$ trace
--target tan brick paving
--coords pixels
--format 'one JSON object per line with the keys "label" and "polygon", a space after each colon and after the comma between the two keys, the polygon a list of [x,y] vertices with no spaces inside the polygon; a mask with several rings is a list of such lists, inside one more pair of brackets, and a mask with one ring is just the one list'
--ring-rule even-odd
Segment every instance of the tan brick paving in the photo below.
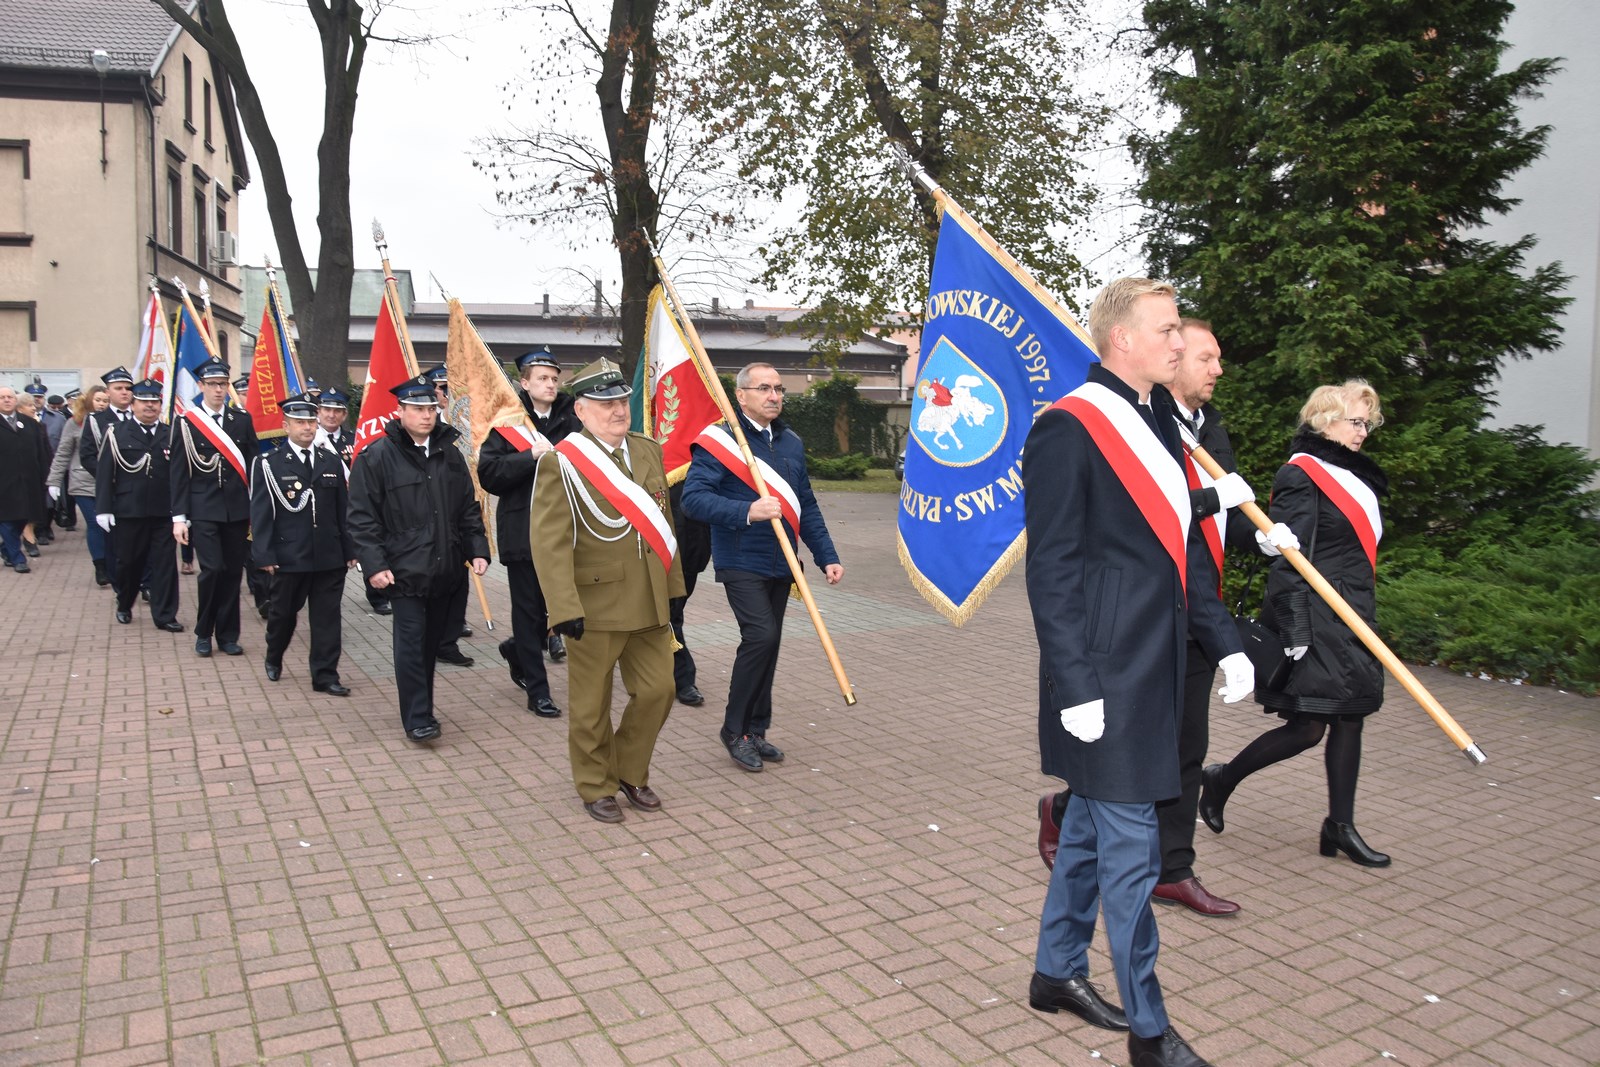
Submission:
{"label": "tan brick paving", "polygon": [[[302,630],[275,686],[260,675],[261,623],[249,617],[243,659],[193,657],[191,637],[112,623],[110,594],[94,587],[80,535],[63,535],[26,576],[0,574],[12,714],[0,726],[0,1064],[805,1064],[1124,1063],[1123,1041],[1024,1003],[1045,876],[1033,850],[1033,798],[1052,784],[1036,773],[1034,651],[1020,574],[1010,577],[966,630],[948,628],[912,593],[894,557],[892,497],[841,495],[823,501],[849,571],[844,587],[816,591],[861,701],[846,709],[798,607],[790,613],[773,738],[791,758],[758,776],[735,769],[714,739],[737,631],[718,588],[707,580],[688,611],[708,707],[676,709],[662,736],[652,779],[668,810],[609,828],[586,818],[568,782],[564,726],[527,716],[494,651],[505,626],[464,642],[477,666],[439,669],[440,743],[420,750],[400,739],[386,620],[368,613],[353,579],[346,600],[345,701],[310,693]],[[1324,794],[1319,757],[1309,754],[1250,779],[1230,806],[1227,835],[1200,834],[1200,867],[1210,886],[1245,905],[1238,920],[1209,921],[1161,908],[1162,978],[1176,1024],[1218,1064],[1600,1064],[1600,703],[1423,669],[1418,673],[1483,746],[1492,762],[1473,771],[1399,688],[1370,728],[1357,815],[1368,840],[1396,856],[1393,868],[1374,872],[1315,853]],[[1268,722],[1253,708],[1214,707],[1214,755],[1224,759]],[[489,574],[490,603],[506,616],[503,571]],[[193,579],[185,579],[183,621],[192,621]],[[565,700],[565,668],[552,667],[556,700]],[[1096,977],[1110,984],[1108,961],[1096,952]]]}

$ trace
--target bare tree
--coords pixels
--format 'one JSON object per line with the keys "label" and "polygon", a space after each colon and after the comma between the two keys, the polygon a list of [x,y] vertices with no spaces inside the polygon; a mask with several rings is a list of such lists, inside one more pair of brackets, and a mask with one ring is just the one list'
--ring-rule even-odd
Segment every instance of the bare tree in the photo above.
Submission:
{"label": "bare tree", "polygon": [[[508,220],[564,231],[571,248],[581,246],[596,224],[606,223],[619,258],[622,281],[620,308],[622,356],[630,366],[643,345],[649,292],[658,279],[641,233],[648,232],[692,276],[728,283],[741,265],[740,239],[748,224],[749,195],[728,163],[730,155],[691,115],[696,110],[694,82],[680,73],[673,59],[679,37],[658,29],[658,0],[613,0],[604,36],[570,0],[529,7],[553,27],[540,69],[553,72],[508,86],[512,104],[532,105],[542,117],[481,140],[495,155],[472,164],[493,178],[496,198]],[[572,127],[568,93],[590,78],[599,103],[600,131]]]}
{"label": "bare tree", "polygon": [[350,158],[359,83],[369,43],[375,40],[372,25],[385,6],[382,0],[370,0],[367,9],[353,0],[304,0],[321,40],[320,63],[324,86],[323,128],[318,147],[318,247],[316,283],[312,278],[294,220],[289,183],[275,136],[268,122],[261,97],[231,23],[226,0],[201,0],[191,16],[183,0],[151,0],[213,55],[232,81],[243,128],[256,155],[267,208],[294,310],[302,360],[308,373],[326,383],[345,382],[350,299],[354,269],[353,230],[350,202]]}

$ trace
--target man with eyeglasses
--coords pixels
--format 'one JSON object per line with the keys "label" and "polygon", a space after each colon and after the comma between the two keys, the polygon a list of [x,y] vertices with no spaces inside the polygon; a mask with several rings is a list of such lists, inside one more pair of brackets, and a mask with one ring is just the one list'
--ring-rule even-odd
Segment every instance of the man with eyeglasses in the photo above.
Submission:
{"label": "man with eyeglasses", "polygon": [[780,375],[769,363],[750,363],[736,375],[737,416],[769,493],[758,496],[751,476],[725,428],[710,427],[694,447],[682,497],[684,514],[710,524],[715,581],[723,585],[742,634],[731,676],[721,739],[735,764],[748,773],[784,760],[784,753],[766,739],[773,715],[772,690],[789,590],[793,580],[771,520],[781,520],[792,548],[803,539],[830,586],[841,582],[844,571],[808,480],[803,442],[781,419],[785,391]]}

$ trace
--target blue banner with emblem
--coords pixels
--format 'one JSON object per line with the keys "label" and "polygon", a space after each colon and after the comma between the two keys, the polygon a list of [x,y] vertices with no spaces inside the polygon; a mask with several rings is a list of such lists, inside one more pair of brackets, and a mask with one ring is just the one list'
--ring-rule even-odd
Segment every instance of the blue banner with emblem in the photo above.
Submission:
{"label": "blue banner with emblem", "polygon": [[917,590],[957,626],[966,622],[1020,557],[1024,549],[1021,460],[1025,440],[1037,414],[1082,383],[1095,356],[1089,336],[1029,274],[1002,252],[964,211],[951,209],[944,212],[932,272],[913,400],[898,518],[899,554]]}

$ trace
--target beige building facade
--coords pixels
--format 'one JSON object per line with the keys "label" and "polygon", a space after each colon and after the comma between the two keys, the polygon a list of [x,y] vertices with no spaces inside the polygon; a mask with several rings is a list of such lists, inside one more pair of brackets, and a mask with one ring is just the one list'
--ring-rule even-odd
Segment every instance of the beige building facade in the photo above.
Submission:
{"label": "beige building facade", "polygon": [[209,288],[218,343],[226,359],[235,361],[243,307],[236,259],[238,199],[250,177],[228,79],[207,53],[148,0],[104,0],[46,5],[22,0],[0,2],[0,173],[0,383],[20,386],[37,378],[54,394],[91,383],[110,367],[133,364],[138,355],[141,321],[154,277],[169,319],[179,304],[174,278],[181,279],[199,307],[201,282]]}

